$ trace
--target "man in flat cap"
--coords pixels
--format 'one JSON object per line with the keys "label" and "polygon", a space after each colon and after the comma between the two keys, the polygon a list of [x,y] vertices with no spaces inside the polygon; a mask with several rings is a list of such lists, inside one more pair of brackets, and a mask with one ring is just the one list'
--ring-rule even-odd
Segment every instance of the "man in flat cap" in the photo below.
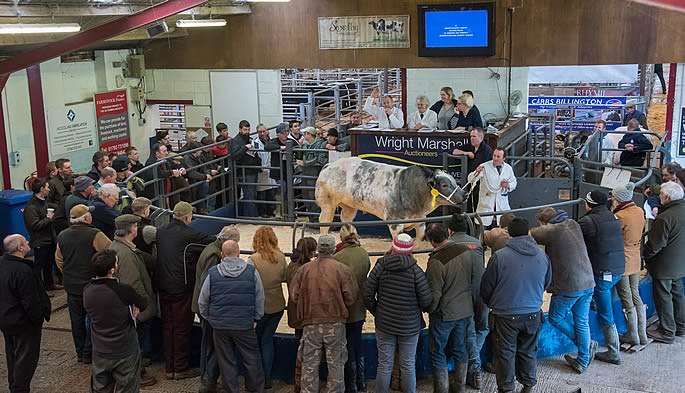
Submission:
{"label": "man in flat cap", "polygon": [[[115,237],[109,248],[117,253],[118,260],[115,274],[122,284],[126,284],[132,287],[141,298],[145,299],[148,306],[136,318],[136,330],[138,334],[138,340],[141,350],[144,339],[145,325],[157,315],[156,295],[153,289],[149,270],[154,270],[155,259],[150,255],[138,249],[133,242],[137,235],[141,218],[131,214],[125,214],[115,218]],[[155,378],[145,372],[145,368],[141,367],[141,386],[151,386],[157,382]]]}
{"label": "man in flat cap", "polygon": [[83,289],[93,276],[91,269],[91,259],[96,252],[108,249],[111,242],[104,233],[92,225],[92,214],[93,208],[82,204],[76,204],[70,211],[70,227],[58,234],[55,258],[58,268],[63,272],[64,280],[64,288],[67,293],[67,303],[71,323],[72,335],[74,342],[78,361],[90,365],[92,358],[92,350],[89,330],[86,326],[86,312],[83,302]]}
{"label": "man in flat cap", "polygon": [[164,356],[166,364],[166,378],[178,380],[199,376],[199,370],[189,368],[190,346],[190,336],[194,319],[191,307],[192,301],[195,277],[195,268],[198,257],[206,245],[215,241],[215,237],[197,231],[190,227],[193,215],[192,206],[186,202],[180,202],[175,205],[171,222],[157,229],[156,238],[158,253],[158,263],[155,275],[155,286],[158,291],[162,322]]}

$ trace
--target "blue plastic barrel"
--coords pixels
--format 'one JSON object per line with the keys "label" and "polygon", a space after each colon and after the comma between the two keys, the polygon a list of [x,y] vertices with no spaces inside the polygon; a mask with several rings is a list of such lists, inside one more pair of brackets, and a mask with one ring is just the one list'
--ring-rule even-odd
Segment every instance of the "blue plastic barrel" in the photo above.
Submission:
{"label": "blue plastic barrel", "polygon": [[28,233],[24,224],[23,215],[23,210],[28,201],[32,198],[32,193],[29,191],[11,189],[0,191],[0,239],[11,234],[23,234],[28,240]]}

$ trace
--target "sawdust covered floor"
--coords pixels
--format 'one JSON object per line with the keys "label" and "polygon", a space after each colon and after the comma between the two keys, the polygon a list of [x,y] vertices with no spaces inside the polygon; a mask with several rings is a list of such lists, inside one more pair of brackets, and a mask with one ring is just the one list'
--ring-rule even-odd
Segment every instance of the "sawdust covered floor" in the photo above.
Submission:
{"label": "sawdust covered floor", "polygon": [[[292,228],[281,226],[274,226],[273,229],[279,241],[279,247],[283,252],[288,253],[292,251]],[[389,239],[380,238],[362,237],[361,242],[362,246],[369,252],[375,251],[384,252],[388,250],[391,244]],[[241,224],[237,226],[241,235],[240,247],[244,250],[252,250],[252,242],[255,232],[259,226],[254,225]],[[283,333],[294,333],[293,329],[288,326],[287,321],[287,313],[285,313],[279,324],[277,331]],[[375,332],[374,316],[367,312],[367,317],[364,326],[364,332]],[[420,267],[425,271],[428,259],[428,254],[417,254],[415,256]],[[423,241],[416,244],[416,249],[431,249],[430,243]],[[543,306],[543,310],[547,312],[550,295],[545,293],[545,300]],[[320,235],[317,231],[308,231],[305,235],[318,239]],[[284,296],[287,300],[288,294],[287,288],[284,282],[283,287]],[[371,257],[372,269],[378,257]],[[298,229],[296,240],[299,240],[302,232]],[[486,262],[490,255],[490,252],[486,250]],[[331,234],[337,237],[337,232],[332,232]],[[427,321],[428,319],[425,313],[423,318]]]}

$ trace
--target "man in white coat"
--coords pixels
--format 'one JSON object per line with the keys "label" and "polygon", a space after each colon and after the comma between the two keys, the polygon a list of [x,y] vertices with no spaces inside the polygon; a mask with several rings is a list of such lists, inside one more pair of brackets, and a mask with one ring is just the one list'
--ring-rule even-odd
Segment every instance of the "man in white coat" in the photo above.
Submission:
{"label": "man in white coat", "polygon": [[[478,213],[493,212],[510,210],[508,198],[508,194],[516,189],[517,181],[511,166],[504,162],[505,154],[504,150],[500,146],[493,151],[493,159],[478,166],[473,172],[468,175],[468,183],[474,183],[480,181],[480,185],[478,205],[476,211]],[[484,227],[490,227],[498,221],[493,222],[493,216],[484,216],[482,219]]]}
{"label": "man in white coat", "polygon": [[404,128],[404,119],[403,112],[398,108],[394,106],[394,100],[391,96],[387,95],[382,98],[382,107],[378,107],[377,102],[380,96],[377,86],[372,92],[371,96],[366,99],[363,110],[370,114],[378,121],[380,129]]}
{"label": "man in white coat", "polygon": [[437,128],[438,120],[437,114],[429,108],[430,104],[428,97],[423,95],[417,97],[416,102],[417,111],[412,113],[407,120],[408,128],[413,129],[429,128],[433,129]]}

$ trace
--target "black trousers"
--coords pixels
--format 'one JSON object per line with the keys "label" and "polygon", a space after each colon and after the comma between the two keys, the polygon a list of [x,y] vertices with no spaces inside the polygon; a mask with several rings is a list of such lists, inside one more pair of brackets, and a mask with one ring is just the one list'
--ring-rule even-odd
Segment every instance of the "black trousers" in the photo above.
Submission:
{"label": "black trousers", "polygon": [[8,374],[8,379],[9,391],[12,393],[26,393],[30,392],[30,384],[36,370],[40,354],[40,349],[42,333],[42,324],[32,326],[27,326],[20,334],[10,334],[4,331],[2,332],[4,337]]}
{"label": "black trousers", "polygon": [[92,348],[90,330],[89,326],[87,326],[87,313],[83,304],[83,297],[70,294],[67,294],[67,303],[72,331],[72,335],[78,359],[85,359],[89,360],[92,359]]}
{"label": "black trousers", "polygon": [[214,329],[214,338],[215,348],[224,390],[227,393],[240,393],[239,378],[239,369],[236,354],[236,350],[239,354],[245,369],[245,391],[253,393],[264,393],[264,375],[260,351],[255,329],[254,328],[247,330],[228,330]]}
{"label": "black trousers", "polygon": [[[346,345],[348,356],[344,367],[345,377],[345,392],[357,392],[358,388],[358,380],[360,379],[360,375],[365,370],[361,363],[363,362],[362,353],[362,331],[364,320],[361,321],[348,323],[345,324],[346,339],[347,343]],[[363,379],[366,376],[361,376]]]}
{"label": "black trousers", "polygon": [[[272,188],[267,190],[261,191],[257,191],[257,200],[266,201],[275,201],[275,197],[277,188]],[[263,204],[259,203],[261,204],[257,204],[257,208],[259,216],[273,216],[275,211],[276,205],[272,204]]]}
{"label": "black trousers", "polygon": [[514,377],[524,386],[533,386],[537,384],[536,373],[536,361],[537,345],[542,316],[541,311],[529,314],[501,316],[493,315],[495,342],[495,363],[498,392],[513,392],[515,388]]}
{"label": "black trousers", "polygon": [[53,268],[55,265],[55,258],[56,246],[54,245],[46,246],[34,247],[34,253],[35,267],[36,271],[41,278],[45,288],[49,290],[54,288]]}
{"label": "black trousers", "polygon": [[652,279],[654,301],[659,319],[659,324],[664,334],[674,338],[675,333],[685,331],[685,299],[683,283],[683,277],[674,280],[668,279]]}

